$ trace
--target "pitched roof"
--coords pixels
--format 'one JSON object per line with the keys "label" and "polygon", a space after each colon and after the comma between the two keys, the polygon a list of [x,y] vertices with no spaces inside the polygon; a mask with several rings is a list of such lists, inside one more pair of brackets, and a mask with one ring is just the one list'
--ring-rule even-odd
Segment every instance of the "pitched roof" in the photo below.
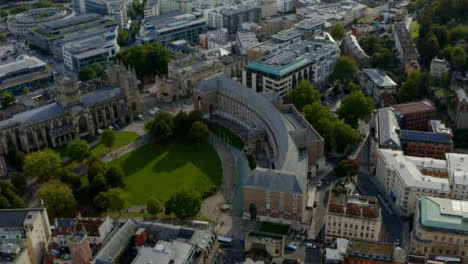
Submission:
{"label": "pitched roof", "polygon": [[[304,177],[297,177],[294,173],[282,171],[273,170],[261,168],[256,168],[252,173],[250,177],[248,177],[245,186],[247,188],[252,187],[256,189],[260,188],[262,189],[287,193],[303,193],[306,185]],[[303,181],[300,180],[303,179]]]}

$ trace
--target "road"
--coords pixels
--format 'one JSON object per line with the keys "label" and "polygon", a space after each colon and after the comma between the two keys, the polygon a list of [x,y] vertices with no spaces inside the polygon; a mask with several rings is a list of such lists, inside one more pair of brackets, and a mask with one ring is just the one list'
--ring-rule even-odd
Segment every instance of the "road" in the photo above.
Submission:
{"label": "road", "polygon": [[399,240],[402,247],[406,248],[408,247],[409,221],[403,221],[394,213],[386,200],[385,195],[380,193],[374,182],[373,175],[371,175],[369,171],[370,151],[370,142],[368,139],[359,157],[359,164],[358,185],[360,190],[363,195],[368,195],[377,197],[379,201],[382,211],[383,223],[384,227],[382,239],[383,241],[391,243]]}

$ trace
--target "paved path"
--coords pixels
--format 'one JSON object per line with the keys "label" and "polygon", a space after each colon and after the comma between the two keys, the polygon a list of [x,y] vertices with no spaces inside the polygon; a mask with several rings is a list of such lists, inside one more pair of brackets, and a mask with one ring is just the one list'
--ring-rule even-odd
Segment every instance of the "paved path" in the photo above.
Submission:
{"label": "paved path", "polygon": [[105,154],[101,159],[102,161],[107,162],[111,161],[120,157],[138,148],[150,143],[151,141],[150,137],[147,133],[135,141],[129,144]]}

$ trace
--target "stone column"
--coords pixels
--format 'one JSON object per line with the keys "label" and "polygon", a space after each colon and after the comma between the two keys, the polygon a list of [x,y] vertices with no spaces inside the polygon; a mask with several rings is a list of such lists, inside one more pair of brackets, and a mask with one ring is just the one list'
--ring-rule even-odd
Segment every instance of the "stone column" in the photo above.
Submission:
{"label": "stone column", "polygon": [[6,137],[5,133],[3,133],[1,134],[0,143],[1,147],[0,149],[0,153],[7,153],[8,151],[8,146]]}
{"label": "stone column", "polygon": [[12,142],[14,147],[17,151],[18,148],[18,145],[16,136],[16,132],[12,131],[11,131],[10,135],[11,139]]}
{"label": "stone column", "polygon": [[28,144],[27,134],[23,132],[23,133],[20,134],[20,141],[23,151],[27,153],[28,152],[30,152],[29,143]]}
{"label": "stone column", "polygon": [[110,105],[108,105],[110,113],[110,116],[113,123],[115,122],[115,118],[113,108],[111,103]]}
{"label": "stone column", "polygon": [[107,121],[106,113],[104,107],[101,107],[100,110],[101,113],[103,118],[104,125],[107,129],[108,124]]}
{"label": "stone column", "polygon": [[40,149],[40,145],[38,139],[37,132],[35,129],[32,131],[33,141],[34,139],[34,144],[35,144],[37,149]]}
{"label": "stone column", "polygon": [[41,132],[42,138],[44,142],[45,147],[48,147],[49,145],[49,143],[45,127],[43,126],[41,126]]}

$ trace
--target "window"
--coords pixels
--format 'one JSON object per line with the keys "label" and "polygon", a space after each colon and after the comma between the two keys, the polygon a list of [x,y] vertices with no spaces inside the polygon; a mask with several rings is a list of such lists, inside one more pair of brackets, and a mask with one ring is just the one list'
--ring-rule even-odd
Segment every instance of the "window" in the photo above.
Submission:
{"label": "window", "polygon": [[284,210],[284,193],[282,192],[280,192],[280,196],[279,207],[280,212],[283,212]]}
{"label": "window", "polygon": [[271,195],[269,191],[267,191],[266,194],[266,210],[270,210],[271,209],[270,206],[270,201]]}

